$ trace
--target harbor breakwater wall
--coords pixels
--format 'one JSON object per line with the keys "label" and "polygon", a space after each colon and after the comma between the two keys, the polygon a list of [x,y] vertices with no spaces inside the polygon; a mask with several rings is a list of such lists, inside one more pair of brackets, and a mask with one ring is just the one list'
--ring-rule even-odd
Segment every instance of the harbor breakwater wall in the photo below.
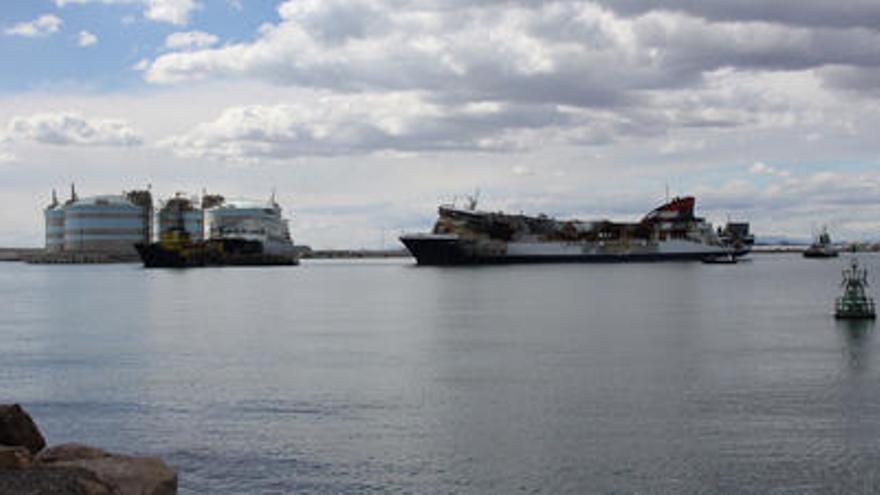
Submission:
{"label": "harbor breakwater wall", "polygon": [[0,262],[5,261],[24,261],[27,257],[36,256],[44,252],[44,249],[40,248],[0,248]]}
{"label": "harbor breakwater wall", "polygon": [[0,493],[24,495],[173,495],[177,493],[178,476],[175,470],[156,457],[139,457],[110,453],[100,449],[81,444],[65,444],[47,447],[45,439],[30,415],[18,404],[0,405]]}

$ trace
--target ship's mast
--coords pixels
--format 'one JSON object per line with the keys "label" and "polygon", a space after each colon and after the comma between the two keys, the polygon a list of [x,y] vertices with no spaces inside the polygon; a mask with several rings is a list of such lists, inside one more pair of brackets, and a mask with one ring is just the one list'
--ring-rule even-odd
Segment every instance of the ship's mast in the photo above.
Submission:
{"label": "ship's mast", "polygon": [[478,202],[480,193],[480,189],[476,187],[474,194],[467,197],[467,209],[475,212]]}

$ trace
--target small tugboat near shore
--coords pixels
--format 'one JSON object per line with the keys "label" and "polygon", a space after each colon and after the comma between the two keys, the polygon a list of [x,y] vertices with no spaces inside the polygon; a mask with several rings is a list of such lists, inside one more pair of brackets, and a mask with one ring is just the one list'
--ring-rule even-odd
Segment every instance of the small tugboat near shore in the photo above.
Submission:
{"label": "small tugboat near shore", "polygon": [[820,233],[816,237],[813,243],[802,253],[805,258],[832,258],[838,256],[838,250],[832,242],[826,228],[823,227]]}

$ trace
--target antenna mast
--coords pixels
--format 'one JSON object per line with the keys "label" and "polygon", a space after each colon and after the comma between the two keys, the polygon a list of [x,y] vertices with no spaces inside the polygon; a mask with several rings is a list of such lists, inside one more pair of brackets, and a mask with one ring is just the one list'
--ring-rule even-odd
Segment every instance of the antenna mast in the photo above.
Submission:
{"label": "antenna mast", "polygon": [[468,197],[468,201],[467,208],[472,211],[475,210],[478,203],[480,193],[480,189],[476,188],[473,195]]}

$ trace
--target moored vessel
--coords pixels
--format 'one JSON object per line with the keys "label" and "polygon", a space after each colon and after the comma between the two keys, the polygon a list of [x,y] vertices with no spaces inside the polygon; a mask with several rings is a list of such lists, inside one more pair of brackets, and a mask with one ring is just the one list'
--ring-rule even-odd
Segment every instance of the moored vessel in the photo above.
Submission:
{"label": "moored vessel", "polygon": [[730,247],[732,252],[747,252],[751,250],[755,243],[755,237],[750,231],[750,224],[747,222],[734,222],[728,221],[723,228],[719,228],[717,233],[719,238],[722,243]]}
{"label": "moored vessel", "polygon": [[[146,268],[172,267],[178,268],[193,267],[228,266],[296,265],[299,261],[280,207],[273,198],[267,202],[240,200],[226,200],[220,196],[204,196],[201,210],[196,210],[189,201],[179,196],[167,203],[160,213],[160,228],[159,241],[154,243],[140,243],[135,246]],[[203,229],[208,229],[206,237]]]}
{"label": "moored vessel", "polygon": [[405,234],[400,239],[420,265],[449,265],[495,263],[586,262],[698,260],[728,255],[743,256],[751,247],[743,243],[735,247],[723,242],[707,221],[694,215],[695,198],[679,196],[651,211],[638,222],[628,223],[599,220],[590,221],[553,219],[544,215],[533,216],[477,211],[474,199],[466,209],[444,204],[438,208],[438,219],[431,233]]}
{"label": "moored vessel", "polygon": [[708,256],[704,257],[701,261],[707,264],[735,264],[739,262],[739,258],[732,252],[719,255]]}
{"label": "moored vessel", "polygon": [[807,258],[829,258],[838,256],[839,252],[832,242],[829,234],[827,228],[823,227],[811,245],[803,252],[803,256]]}

